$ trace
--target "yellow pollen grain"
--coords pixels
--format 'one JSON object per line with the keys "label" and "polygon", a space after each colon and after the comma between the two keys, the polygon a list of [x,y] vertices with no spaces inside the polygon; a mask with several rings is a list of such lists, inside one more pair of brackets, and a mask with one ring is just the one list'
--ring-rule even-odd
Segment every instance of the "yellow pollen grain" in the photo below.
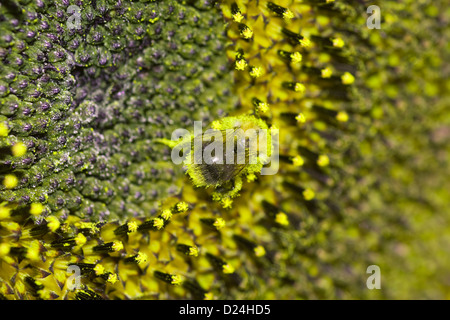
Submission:
{"label": "yellow pollen grain", "polygon": [[75,238],[75,243],[79,246],[83,246],[86,242],[87,240],[85,236],[81,233],[79,233]]}
{"label": "yellow pollen grain", "polygon": [[311,42],[309,38],[304,37],[303,39],[299,40],[301,46],[305,48],[307,48],[311,46]]}
{"label": "yellow pollen grain", "polygon": [[253,37],[253,31],[249,28],[247,27],[241,31],[241,35],[244,37],[242,38],[249,39]]}
{"label": "yellow pollen grain", "polygon": [[148,257],[145,253],[141,252],[139,252],[136,258],[135,258],[137,263],[139,264],[143,263],[147,261]]}
{"label": "yellow pollen grain", "polygon": [[184,201],[177,203],[177,210],[182,213],[187,211],[189,209],[189,205],[185,202]]}
{"label": "yellow pollen grain", "polygon": [[305,200],[309,201],[313,199],[314,199],[315,195],[314,191],[312,189],[308,188],[303,191],[303,196]]}
{"label": "yellow pollen grain", "polygon": [[336,119],[340,122],[347,122],[349,118],[348,114],[346,112],[342,111],[341,111],[336,115]]}
{"label": "yellow pollen grain", "polygon": [[227,263],[228,264],[223,265],[222,269],[223,271],[223,273],[227,274],[231,274],[235,272],[235,271],[234,267]]}
{"label": "yellow pollen grain", "polygon": [[332,74],[332,70],[328,67],[327,67],[321,70],[321,77],[324,78],[330,78]]}
{"label": "yellow pollen grain", "polygon": [[160,218],[155,218],[153,221],[153,226],[157,228],[159,231],[162,227],[163,229],[164,224],[164,220]]}
{"label": "yellow pollen grain", "polygon": [[294,89],[297,92],[303,93],[305,90],[306,89],[304,85],[300,83],[296,83]]}
{"label": "yellow pollen grain", "polygon": [[317,160],[317,164],[322,167],[329,165],[329,157],[326,155],[320,155]]}
{"label": "yellow pollen grain", "polygon": [[304,123],[306,122],[306,118],[303,113],[299,113],[295,118],[298,123]]}
{"label": "yellow pollen grain", "polygon": [[11,189],[15,188],[18,184],[18,179],[15,175],[11,174],[6,174],[8,175],[5,175],[3,182],[4,187],[7,189]]}
{"label": "yellow pollen grain", "polygon": [[294,16],[293,12],[288,9],[285,9],[287,10],[283,13],[283,17],[284,19],[289,21],[290,20],[293,18],[294,18]]}
{"label": "yellow pollen grain", "polygon": [[187,253],[191,256],[197,257],[199,253],[199,251],[198,247],[194,246],[193,246],[189,248],[189,253]]}
{"label": "yellow pollen grain", "polygon": [[30,209],[30,214],[36,216],[36,215],[40,215],[44,210],[44,208],[43,204],[39,203],[32,203]]}
{"label": "yellow pollen grain", "polygon": [[105,269],[104,268],[101,264],[97,264],[94,268],[95,269],[93,269],[96,275],[98,276],[104,273]]}
{"label": "yellow pollen grain", "polygon": [[247,68],[247,62],[243,59],[241,59],[237,61],[236,60],[235,69],[240,71],[245,70],[246,66]]}
{"label": "yellow pollen grain", "polygon": [[296,155],[298,156],[295,156],[292,160],[294,166],[298,167],[303,166],[304,162],[304,160],[300,155]]}
{"label": "yellow pollen grain", "polygon": [[341,77],[342,83],[348,85],[354,83],[355,79],[353,75],[350,73],[349,72],[345,72]]}
{"label": "yellow pollen grain", "polygon": [[289,221],[287,215],[285,213],[281,212],[279,213],[277,213],[275,217],[275,222],[283,226],[285,226],[289,225]]}
{"label": "yellow pollen grain", "polygon": [[164,220],[167,220],[171,219],[172,215],[172,213],[170,209],[166,209],[162,211],[161,216]]}
{"label": "yellow pollen grain", "polygon": [[302,61],[302,56],[300,52],[295,52],[290,55],[290,57],[292,62],[294,63],[298,63]]}
{"label": "yellow pollen grain", "polygon": [[231,208],[233,202],[230,198],[226,198],[222,200],[222,204],[223,208]]}
{"label": "yellow pollen grain", "polygon": [[27,150],[27,148],[25,144],[21,142],[17,142],[12,146],[11,151],[14,157],[20,157],[26,154]]}
{"label": "yellow pollen grain", "polygon": [[182,283],[182,279],[181,276],[177,275],[172,275],[171,278],[171,284],[174,285],[180,285]]}
{"label": "yellow pollen grain", "polygon": [[233,13],[232,17],[235,22],[240,23],[244,18],[244,16],[239,12],[234,14]]}
{"label": "yellow pollen grain", "polygon": [[221,228],[225,227],[226,223],[224,219],[222,218],[217,218],[213,224],[214,227],[218,230],[223,229]]}
{"label": "yellow pollen grain", "polygon": [[120,241],[114,241],[112,247],[113,250],[117,252],[118,251],[122,250],[124,247],[122,242]]}
{"label": "yellow pollen grain", "polygon": [[110,274],[108,277],[107,283],[108,282],[112,284],[116,283],[118,280],[117,274]]}
{"label": "yellow pollen grain", "polygon": [[138,227],[137,222],[133,221],[132,222],[128,222],[127,224],[128,230],[128,232],[133,232],[137,231]]}
{"label": "yellow pollen grain", "polygon": [[265,256],[266,252],[264,247],[260,245],[259,245],[254,248],[254,252],[257,257],[260,257]]}
{"label": "yellow pollen grain", "polygon": [[262,76],[263,72],[263,71],[262,67],[252,67],[251,71],[250,72],[250,76],[255,77],[253,78],[257,78],[261,76]]}
{"label": "yellow pollen grain", "polygon": [[53,232],[54,232],[60,227],[60,223],[57,217],[53,216],[49,216],[47,219],[47,225],[49,229]]}
{"label": "yellow pollen grain", "polygon": [[333,38],[332,40],[331,38],[334,47],[341,48],[345,45],[344,41],[340,38]]}

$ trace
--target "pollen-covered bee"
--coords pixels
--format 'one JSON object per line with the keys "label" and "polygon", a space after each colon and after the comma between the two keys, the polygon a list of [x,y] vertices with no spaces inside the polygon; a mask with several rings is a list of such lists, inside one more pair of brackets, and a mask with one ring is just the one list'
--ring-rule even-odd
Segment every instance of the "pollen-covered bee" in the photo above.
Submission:
{"label": "pollen-covered bee", "polygon": [[243,185],[242,177],[246,177],[248,181],[252,181],[256,178],[255,174],[261,172],[263,166],[269,162],[273,148],[271,131],[265,121],[252,115],[244,115],[235,117],[227,117],[213,122],[210,128],[204,131],[194,125],[194,133],[190,133],[183,129],[181,139],[179,131],[171,140],[163,139],[157,141],[172,147],[172,161],[179,164],[182,162],[195,187],[214,187],[213,200],[221,202],[224,207],[231,207],[232,199],[237,196]]}

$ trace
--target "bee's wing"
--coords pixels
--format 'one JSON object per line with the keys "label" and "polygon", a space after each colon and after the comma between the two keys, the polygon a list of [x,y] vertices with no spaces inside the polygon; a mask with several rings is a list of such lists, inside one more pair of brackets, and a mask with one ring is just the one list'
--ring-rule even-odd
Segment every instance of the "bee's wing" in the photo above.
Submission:
{"label": "bee's wing", "polygon": [[[226,130],[210,130],[200,135],[194,137],[194,149],[197,142],[197,147],[201,146],[202,150],[202,153],[193,154],[191,159],[195,161],[193,167],[197,174],[197,175],[201,177],[205,184],[210,185],[220,185],[232,179],[240,173],[246,167],[246,162],[240,163],[237,162],[237,144],[233,135],[229,132],[228,136]],[[215,154],[214,159],[221,157],[220,161],[206,163],[204,157],[205,148],[215,141],[220,141],[222,148],[222,154]],[[227,157],[227,148],[232,148],[233,153],[229,154],[234,158]],[[247,151],[244,147],[245,157],[247,157]]]}

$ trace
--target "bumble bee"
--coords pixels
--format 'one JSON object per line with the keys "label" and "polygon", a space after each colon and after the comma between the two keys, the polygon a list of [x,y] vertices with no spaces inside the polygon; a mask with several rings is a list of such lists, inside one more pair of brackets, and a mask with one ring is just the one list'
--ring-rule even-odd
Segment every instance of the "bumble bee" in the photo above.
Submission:
{"label": "bumble bee", "polygon": [[194,127],[194,134],[189,133],[178,140],[159,139],[158,141],[172,147],[172,156],[177,155],[183,150],[185,169],[195,187],[213,187],[217,190],[213,194],[213,200],[221,202],[224,207],[230,207],[233,198],[237,196],[243,185],[242,177],[246,176],[250,182],[256,178],[255,174],[260,172],[264,164],[268,162],[272,152],[271,136],[265,121],[252,115],[243,115],[235,117],[226,117],[213,122],[210,129],[197,134]]}

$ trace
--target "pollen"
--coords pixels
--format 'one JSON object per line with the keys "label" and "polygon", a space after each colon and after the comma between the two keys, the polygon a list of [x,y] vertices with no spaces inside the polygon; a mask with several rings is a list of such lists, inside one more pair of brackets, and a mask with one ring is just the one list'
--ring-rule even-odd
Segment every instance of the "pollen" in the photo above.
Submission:
{"label": "pollen", "polygon": [[32,203],[29,211],[31,215],[40,215],[44,210],[44,208],[43,204],[39,203]]}
{"label": "pollen", "polygon": [[7,174],[4,179],[3,182],[4,187],[7,189],[11,189],[15,188],[18,184],[18,179],[15,175],[11,174]]}
{"label": "pollen", "polygon": [[171,278],[171,284],[174,285],[180,285],[182,283],[182,279],[181,276],[177,275],[172,275]]}
{"label": "pollen", "polygon": [[293,12],[288,9],[286,9],[286,10],[283,14],[283,18],[286,20],[290,20],[295,17],[293,13]]}
{"label": "pollen", "polygon": [[296,155],[298,156],[295,156],[292,160],[294,166],[298,167],[303,166],[304,162],[304,160],[300,155]]}
{"label": "pollen", "polygon": [[230,198],[226,198],[222,200],[222,204],[223,208],[231,208],[233,202]]}
{"label": "pollen", "polygon": [[235,22],[240,23],[244,18],[244,16],[239,12],[238,12],[234,14],[233,13],[232,17]]}
{"label": "pollen", "polygon": [[309,188],[308,188],[303,191],[303,196],[305,200],[309,201],[315,198],[315,194],[313,190]]}
{"label": "pollen", "polygon": [[145,253],[141,252],[139,252],[136,257],[135,259],[138,264],[145,263],[147,261],[148,257]]}
{"label": "pollen", "polygon": [[251,71],[250,72],[250,76],[255,77],[253,78],[257,78],[261,76],[262,76],[263,72],[263,71],[262,67],[252,67]]}
{"label": "pollen", "polygon": [[137,223],[134,221],[130,222],[128,222],[127,225],[128,228],[128,232],[133,232],[137,231],[138,227]]}
{"label": "pollen", "polygon": [[161,216],[164,220],[168,220],[171,219],[172,215],[173,215],[170,209],[166,209],[162,211]]}
{"label": "pollen", "polygon": [[79,233],[75,238],[75,243],[79,246],[83,246],[86,242],[87,240],[85,236],[81,233]]}
{"label": "pollen", "polygon": [[235,69],[241,71],[245,70],[246,66],[247,68],[247,62],[243,59],[241,59],[237,61],[236,60]]}
{"label": "pollen", "polygon": [[198,247],[194,246],[190,247],[189,250],[188,255],[192,256],[197,257],[199,253],[199,251]]}
{"label": "pollen", "polygon": [[301,62],[303,57],[302,56],[300,52],[293,52],[295,53],[291,53],[290,57],[292,62],[294,63],[298,63]]}
{"label": "pollen", "polygon": [[155,218],[153,221],[153,226],[159,230],[163,228],[164,224],[164,220],[160,218]]}
{"label": "pollen", "polygon": [[222,268],[223,272],[223,273],[227,274],[231,274],[235,272],[235,271],[234,267],[227,263],[228,264],[224,264]]}
{"label": "pollen", "polygon": [[105,271],[104,267],[102,266],[104,265],[98,264],[93,268],[93,269],[96,275],[98,276],[104,273]]}
{"label": "pollen", "polygon": [[311,46],[311,42],[309,38],[303,37],[304,38],[299,40],[301,46],[305,48],[309,48]]}
{"label": "pollen", "polygon": [[353,75],[350,73],[349,72],[345,72],[341,77],[342,83],[348,85],[354,83],[355,79]]}
{"label": "pollen", "polygon": [[60,227],[60,223],[57,217],[53,216],[49,216],[47,219],[47,225],[49,229],[53,232],[54,232]]}
{"label": "pollen", "polygon": [[110,274],[108,277],[107,282],[112,283],[110,284],[114,284],[118,281],[118,277],[117,274]]}
{"label": "pollen", "polygon": [[112,249],[117,252],[118,251],[122,250],[124,247],[122,242],[120,241],[114,241],[112,245]]}
{"label": "pollen", "polygon": [[261,257],[265,256],[266,252],[264,247],[260,245],[259,245],[254,248],[254,252],[257,257]]}
{"label": "pollen", "polygon": [[248,182],[252,182],[256,180],[256,178],[257,178],[255,174],[251,173],[253,174],[248,174],[247,176],[247,180]]}
{"label": "pollen", "polygon": [[11,149],[12,154],[16,157],[20,157],[26,154],[27,150],[27,148],[25,144],[21,142],[17,142],[16,145],[15,143]]}
{"label": "pollen", "polygon": [[289,221],[287,215],[285,213],[281,212],[280,212],[276,214],[275,218],[275,222],[280,225],[285,226],[289,225]]}
{"label": "pollen", "polygon": [[296,83],[294,89],[297,92],[303,93],[305,90],[306,89],[304,85],[300,83]]}
{"label": "pollen", "polygon": [[320,155],[317,160],[317,164],[322,167],[330,165],[329,164],[329,159],[327,155]]}
{"label": "pollen", "polygon": [[304,123],[306,122],[306,118],[304,114],[303,113],[299,113],[295,118],[298,123]]}
{"label": "pollen", "polygon": [[330,78],[332,74],[332,72],[331,68],[327,67],[321,70],[321,77],[324,78]]}
{"label": "pollen", "polygon": [[242,37],[245,39],[249,39],[253,37],[253,32],[249,27],[245,27],[241,32]]}
{"label": "pollen", "polygon": [[189,205],[185,202],[183,201],[178,203],[177,202],[176,208],[177,206],[177,210],[181,213],[184,213],[185,212],[189,209]]}
{"label": "pollen", "polygon": [[348,114],[346,112],[342,111],[341,111],[336,115],[336,119],[340,122],[347,122],[349,118]]}
{"label": "pollen", "polygon": [[342,38],[337,37],[339,38],[335,38],[331,39],[332,42],[334,47],[341,48],[345,45],[344,40],[343,42]]}
{"label": "pollen", "polygon": [[221,228],[225,227],[226,223],[224,219],[222,218],[217,218],[213,224],[214,227],[218,230],[223,229]]}

